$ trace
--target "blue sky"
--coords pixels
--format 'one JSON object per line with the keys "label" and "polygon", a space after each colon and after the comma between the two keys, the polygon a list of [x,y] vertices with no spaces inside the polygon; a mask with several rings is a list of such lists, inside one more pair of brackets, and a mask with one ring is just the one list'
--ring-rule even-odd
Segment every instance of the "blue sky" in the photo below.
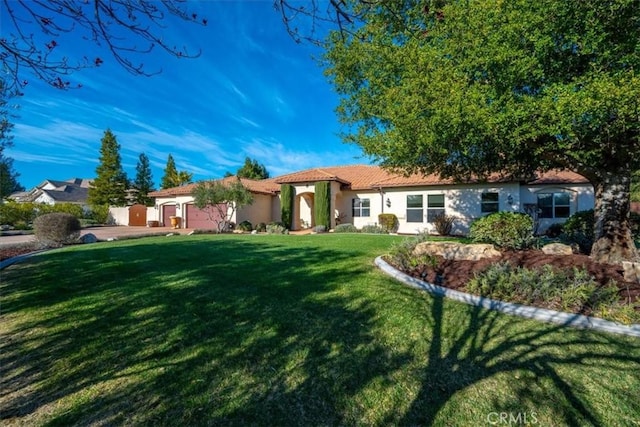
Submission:
{"label": "blue sky", "polygon": [[25,73],[29,83],[18,101],[20,108],[14,122],[14,147],[7,151],[20,175],[19,182],[28,189],[46,179],[93,178],[98,161],[100,142],[105,129],[110,128],[120,142],[123,167],[132,180],[139,154],[143,152],[150,158],[155,184],[159,185],[169,153],[174,156],[178,169],[193,173],[196,180],[222,177],[226,171],[235,172],[247,156],[264,164],[272,176],[312,167],[370,162],[357,146],[342,143],[338,135],[341,130],[334,111],[339,100],[313,56],[322,53],[311,44],[296,44],[287,33],[279,15],[270,1],[207,1],[195,3],[199,16],[206,16],[209,24],[204,27],[175,20],[169,22],[163,36],[179,45],[186,44],[190,50],[202,50],[198,59],[177,59],[159,50],[147,55],[135,57],[150,72],[163,70],[153,77],[134,76],[119,67],[111,57],[94,45],[61,38],[56,48],[73,58],[89,53],[105,60],[103,67],[75,72],[69,79],[83,85],[81,89],[62,91],[50,87]]}

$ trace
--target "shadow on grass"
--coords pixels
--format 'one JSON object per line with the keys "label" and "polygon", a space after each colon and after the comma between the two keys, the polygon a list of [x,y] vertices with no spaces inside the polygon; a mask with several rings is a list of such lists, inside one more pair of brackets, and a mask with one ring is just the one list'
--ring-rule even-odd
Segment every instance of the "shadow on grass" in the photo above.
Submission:
{"label": "shadow on grass", "polygon": [[[2,286],[4,322],[11,321],[11,329],[0,328],[4,337],[0,346],[0,420],[33,420],[37,423],[52,425],[92,424],[322,425],[385,424],[432,425],[447,417],[448,403],[459,392],[496,376],[518,372],[533,379],[514,385],[515,396],[496,396],[490,406],[495,410],[513,411],[553,402],[552,411],[566,424],[600,424],[604,423],[588,396],[576,390],[569,370],[585,366],[610,372],[638,369],[640,344],[629,339],[543,325],[527,329],[535,322],[517,322],[496,313],[430,298],[410,301],[405,308],[422,324],[427,352],[391,348],[380,339],[380,329],[385,327],[380,304],[373,300],[371,287],[405,295],[415,295],[372,272],[370,253],[357,246],[318,245],[319,240],[296,240],[294,245],[244,239],[180,239],[164,245],[150,240],[116,246],[96,246],[88,250],[54,253],[12,268]],[[408,385],[392,384],[399,371],[415,380],[415,391],[381,408],[361,397],[368,387],[382,380],[381,389],[401,393]],[[608,390],[621,405],[640,414],[640,404],[628,391]],[[631,384],[636,392],[640,387],[637,372]],[[547,386],[531,387],[531,382],[543,381]]]}

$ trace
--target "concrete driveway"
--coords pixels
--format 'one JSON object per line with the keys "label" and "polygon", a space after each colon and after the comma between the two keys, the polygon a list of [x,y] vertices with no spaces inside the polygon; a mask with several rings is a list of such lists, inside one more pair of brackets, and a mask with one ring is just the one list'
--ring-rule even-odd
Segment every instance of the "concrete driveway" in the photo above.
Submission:
{"label": "concrete driveway", "polygon": [[[90,227],[81,230],[81,235],[92,233],[100,240],[106,240],[110,238],[118,238],[123,237],[149,234],[174,233],[186,234],[193,230],[185,229],[174,229],[167,227],[155,227],[151,228],[143,226],[138,227],[122,226],[108,226],[104,227]],[[30,242],[36,240],[32,234],[25,234],[23,235],[6,235],[0,236],[0,246]]]}

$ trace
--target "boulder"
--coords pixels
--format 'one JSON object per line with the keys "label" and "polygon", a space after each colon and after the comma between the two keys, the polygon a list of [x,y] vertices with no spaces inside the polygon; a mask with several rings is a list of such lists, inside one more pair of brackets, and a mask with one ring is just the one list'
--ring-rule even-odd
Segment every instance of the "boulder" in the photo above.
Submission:
{"label": "boulder", "polygon": [[85,234],[79,238],[80,243],[86,244],[91,243],[95,243],[99,240],[97,238],[94,234],[90,233],[86,233],[88,234]]}
{"label": "boulder", "polygon": [[572,247],[568,245],[560,243],[552,243],[542,247],[542,252],[548,255],[572,255],[573,251]]}
{"label": "boulder", "polygon": [[622,265],[624,272],[624,280],[629,282],[640,283],[640,262],[622,261]]}
{"label": "boulder", "polygon": [[441,256],[446,259],[453,260],[471,260],[475,261],[481,259],[498,257],[502,254],[494,248],[492,244],[464,244],[453,242],[424,242],[418,244],[414,250],[415,255],[427,254]]}

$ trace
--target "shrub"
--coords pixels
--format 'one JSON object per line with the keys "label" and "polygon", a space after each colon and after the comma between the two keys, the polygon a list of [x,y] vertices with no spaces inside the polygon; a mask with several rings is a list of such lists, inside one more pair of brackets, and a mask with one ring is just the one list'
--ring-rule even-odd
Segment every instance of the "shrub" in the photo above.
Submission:
{"label": "shrub", "polygon": [[248,232],[252,231],[253,227],[250,221],[246,220],[237,225],[237,229],[242,231],[246,231]]}
{"label": "shrub", "polygon": [[470,229],[470,238],[475,242],[491,243],[500,248],[507,249],[523,249],[531,247],[535,242],[533,234],[533,221],[531,217],[525,214],[509,212],[497,212],[479,219],[472,223]]}
{"label": "shrub", "polygon": [[377,225],[366,225],[362,227],[361,231],[362,233],[377,234],[386,234],[385,230],[381,227]]}
{"label": "shrub", "polygon": [[335,227],[335,232],[338,233],[356,233],[359,231],[358,230],[353,224],[345,223],[344,224],[340,224]]}
{"label": "shrub", "polygon": [[594,212],[593,210],[579,211],[566,220],[562,228],[562,234],[560,235],[560,239],[567,244],[575,244],[579,247],[580,252],[589,255],[594,242],[594,227],[595,223]]}
{"label": "shrub", "polygon": [[277,222],[274,222],[267,225],[266,226],[266,232],[269,234],[289,234],[289,230],[281,223]]}
{"label": "shrub", "polygon": [[558,237],[562,234],[563,224],[555,223],[551,224],[545,232],[545,236],[546,236],[550,238],[556,238]]}
{"label": "shrub", "polygon": [[396,233],[399,227],[399,223],[398,219],[395,214],[382,213],[378,215],[378,221],[380,225],[384,232],[389,233]]}
{"label": "shrub", "polygon": [[414,254],[415,249],[418,244],[429,240],[429,236],[424,232],[413,237],[409,237],[393,244],[390,250],[390,259],[391,263],[403,270],[408,272],[421,265],[425,265],[433,267],[437,264],[437,258],[431,255],[425,254],[418,256]]}
{"label": "shrub", "polygon": [[5,225],[11,225],[15,226],[19,223],[26,224],[31,224],[37,215],[36,208],[40,205],[33,203],[21,203],[13,201],[8,201],[0,204],[0,224]]}
{"label": "shrub", "polygon": [[256,229],[257,232],[265,232],[266,230],[266,224],[263,222],[261,222],[257,224],[255,229]]}
{"label": "shrub", "polygon": [[313,227],[313,232],[318,233],[324,233],[327,231],[327,227],[324,225],[317,225]]}
{"label": "shrub", "polygon": [[469,292],[501,300],[522,304],[534,304],[544,301],[549,308],[575,312],[580,311],[586,306],[596,310],[603,306],[610,306],[616,303],[618,288],[613,284],[600,287],[585,269],[573,268],[572,273],[563,272],[547,265],[539,269],[529,269],[521,267],[514,267],[506,262],[492,265],[469,282],[466,287]]}
{"label": "shrub", "polygon": [[330,228],[332,215],[331,214],[331,184],[327,181],[320,181],[315,183],[315,200],[314,207],[315,221],[317,225],[324,225],[327,230]]}
{"label": "shrub", "polygon": [[79,219],[81,219],[84,215],[83,207],[77,204],[69,203],[60,203],[51,206],[47,213],[59,212],[62,213],[67,213],[72,215]]}
{"label": "shrub", "polygon": [[292,185],[288,184],[282,184],[280,196],[281,196],[281,218],[283,223],[287,228],[291,228],[293,224],[294,201],[295,197],[295,189]]}
{"label": "shrub", "polygon": [[109,205],[92,205],[88,214],[88,218],[98,224],[105,224],[109,223],[110,219]]}
{"label": "shrub", "polygon": [[446,236],[450,235],[452,230],[454,221],[455,221],[455,217],[446,215],[444,213],[439,215],[434,218],[433,223],[437,233],[442,236]]}
{"label": "shrub", "polygon": [[80,234],[81,229],[79,220],[73,215],[65,213],[51,213],[37,217],[34,221],[34,233],[37,240],[44,244],[55,246],[71,243],[77,240]]}

